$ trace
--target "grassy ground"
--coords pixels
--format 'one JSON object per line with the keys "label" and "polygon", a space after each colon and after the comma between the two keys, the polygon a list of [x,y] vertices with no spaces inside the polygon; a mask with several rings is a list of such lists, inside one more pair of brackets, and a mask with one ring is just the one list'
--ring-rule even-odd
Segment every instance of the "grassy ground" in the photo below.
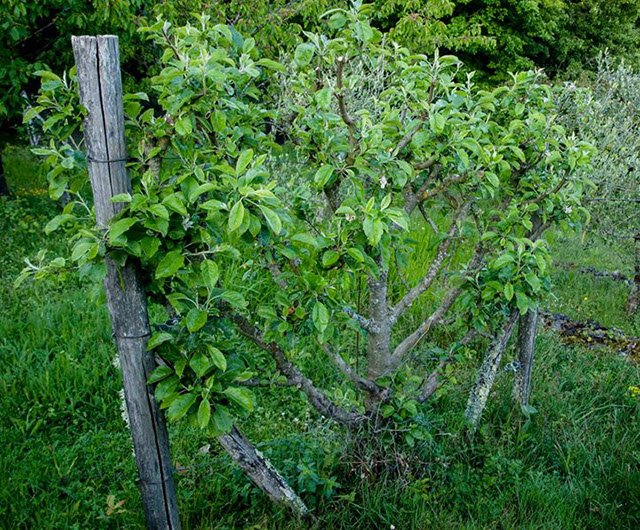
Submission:
{"label": "grassy ground", "polygon": [[[338,430],[313,414],[290,388],[257,396],[270,402],[245,429],[310,504],[320,519],[319,528],[563,528],[632,528],[640,525],[640,399],[627,393],[628,386],[640,384],[640,368],[619,355],[563,344],[547,331],[539,338],[532,402],[539,411],[526,422],[511,408],[508,374],[501,374],[478,437],[471,444],[459,436],[462,412],[470,383],[470,370],[457,370],[458,384],[451,386],[423,412],[433,438],[404,457],[414,460],[409,466],[398,458],[396,473],[369,478],[353,456],[349,440]],[[55,208],[45,197],[30,196],[9,202],[0,199],[0,433],[0,468],[6,471],[0,490],[0,526],[8,528],[143,528],[129,433],[121,414],[120,381],[105,309],[88,295],[87,287],[73,281],[64,285],[28,286],[15,293],[11,285],[25,255],[32,255],[39,247],[64,252],[64,243],[59,238],[45,238],[40,230]],[[218,447],[197,430],[179,426],[170,431],[184,528],[300,528],[266,501],[219,452]],[[557,299],[549,301],[549,307],[579,318],[590,317],[640,335],[640,321],[627,319],[622,310],[626,294],[625,284],[558,269],[554,274]],[[613,269],[628,269],[615,253],[596,242],[586,249],[579,240],[551,238],[560,260]],[[112,512],[107,505],[124,503]]]}

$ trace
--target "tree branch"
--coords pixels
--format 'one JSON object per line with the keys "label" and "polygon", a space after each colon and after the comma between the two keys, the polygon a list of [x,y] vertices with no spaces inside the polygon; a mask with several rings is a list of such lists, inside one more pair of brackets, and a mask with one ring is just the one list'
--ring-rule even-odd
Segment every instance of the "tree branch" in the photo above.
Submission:
{"label": "tree branch", "polygon": [[[438,365],[425,380],[422,385],[420,393],[416,400],[423,403],[430,399],[440,385],[440,376],[446,367],[454,362],[455,358],[454,356],[458,348],[456,348],[451,350],[447,356],[438,363]],[[474,329],[470,329],[464,337],[459,341],[459,346],[463,346],[466,345],[478,335],[478,332]]]}
{"label": "tree branch", "polygon": [[[434,326],[442,321],[447,312],[462,293],[463,287],[461,285],[450,290],[444,298],[440,306],[426,319],[422,323],[416,330],[405,338],[395,349],[391,357],[391,368],[394,369],[399,366],[406,354],[417,345],[422,338],[431,331]],[[480,246],[479,246],[471,260],[468,268],[473,270],[479,267],[486,251]]]}
{"label": "tree branch", "polygon": [[380,331],[378,326],[375,323],[354,311],[351,307],[344,305],[341,310],[353,319],[365,330],[372,333],[377,333]]}
{"label": "tree branch", "polygon": [[389,392],[388,389],[382,389],[374,382],[366,379],[360,376],[339,354],[334,352],[328,345],[319,343],[320,347],[341,372],[346,377],[354,383],[361,389],[367,392],[382,401],[388,399]]}
{"label": "tree branch", "polygon": [[429,269],[426,274],[418,284],[406,293],[406,294],[392,310],[390,316],[392,326],[404,312],[412,306],[413,302],[431,287],[442,267],[447,256],[447,252],[452,241],[453,236],[457,229],[458,224],[465,216],[471,204],[467,203],[457,213],[447,234],[447,238],[441,242],[437,250],[436,255]]}
{"label": "tree branch", "polygon": [[285,353],[277,343],[265,341],[261,332],[244,317],[231,311],[230,307],[222,306],[221,310],[236,326],[240,333],[266,352],[274,359],[277,367],[290,383],[302,391],[308,398],[311,404],[323,415],[349,427],[353,427],[363,422],[366,417],[356,412],[350,412],[329,400],[325,394],[314,386],[313,382],[304,375],[294,364],[287,360]]}

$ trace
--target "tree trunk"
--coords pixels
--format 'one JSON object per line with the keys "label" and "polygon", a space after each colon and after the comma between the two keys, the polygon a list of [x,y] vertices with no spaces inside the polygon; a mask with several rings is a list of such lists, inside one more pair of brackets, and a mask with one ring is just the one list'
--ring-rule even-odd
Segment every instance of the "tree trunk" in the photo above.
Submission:
{"label": "tree trunk", "polygon": [[[388,291],[387,281],[388,271],[381,271],[378,278],[369,277],[368,281],[369,293],[369,319],[375,326],[375,330],[368,333],[367,338],[367,359],[368,363],[367,374],[369,380],[374,381],[387,372],[390,366],[390,340],[391,330],[388,305]],[[374,410],[380,401],[378,396],[367,394],[365,401],[365,407],[368,412]]]}
{"label": "tree trunk", "polygon": [[634,273],[632,278],[630,291],[626,306],[626,310],[629,315],[635,315],[638,311],[640,304],[640,233],[637,233],[634,239],[635,252],[634,267]]}
{"label": "tree trunk", "polygon": [[0,196],[10,196],[11,194],[10,189],[6,180],[3,169],[2,151],[4,146],[0,146]]}
{"label": "tree trunk", "polygon": [[513,398],[516,404],[523,406],[528,405],[530,393],[531,373],[535,351],[535,346],[538,324],[539,306],[536,306],[535,310],[529,310],[526,314],[519,317],[519,326],[516,347],[518,355],[518,366],[514,376],[513,394]]}
{"label": "tree trunk", "polygon": [[275,502],[286,507],[299,517],[309,517],[309,511],[304,503],[272,465],[242,434],[235,426],[228,434],[221,435],[218,439],[220,443],[232,458],[252,481]]}
{"label": "tree trunk", "polygon": [[496,375],[504,352],[518,316],[518,312],[514,311],[508,318],[507,322],[503,326],[499,335],[494,342],[487,353],[480,369],[475,383],[470,393],[465,413],[466,419],[469,425],[469,430],[472,434],[477,428],[478,423],[486,406],[487,401],[495,380]]}

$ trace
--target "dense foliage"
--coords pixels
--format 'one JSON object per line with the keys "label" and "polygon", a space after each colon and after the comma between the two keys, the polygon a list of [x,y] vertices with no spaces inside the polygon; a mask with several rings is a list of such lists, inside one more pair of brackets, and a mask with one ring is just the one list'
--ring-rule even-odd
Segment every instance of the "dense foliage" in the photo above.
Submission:
{"label": "dense foliage", "polygon": [[[460,54],[467,64],[488,77],[504,81],[510,71],[542,67],[553,73],[570,71],[573,76],[584,68],[592,68],[588,60],[604,48],[637,64],[638,56],[640,6],[633,0],[569,2],[565,0],[535,1],[509,0],[492,1],[450,0],[374,0],[373,25],[390,33],[393,39],[419,53],[432,53],[436,47]],[[55,71],[70,68],[72,61],[68,39],[71,34],[113,33],[120,37],[125,77],[138,83],[154,67],[157,57],[155,49],[137,35],[137,29],[159,16],[182,25],[193,11],[208,14],[213,21],[228,24],[243,34],[251,34],[267,57],[277,59],[280,53],[292,50],[304,31],[314,31],[319,25],[318,16],[331,8],[346,8],[351,4],[345,0],[267,1],[205,2],[201,0],[183,0],[172,2],[158,2],[150,0],[129,0],[117,3],[93,0],[21,2],[14,0],[4,0],[0,8],[2,19],[0,86],[0,119],[14,119],[25,105],[20,92],[34,93],[33,73],[47,66]]]}
{"label": "dense foliage", "polygon": [[[42,250],[19,274],[15,285],[33,289],[31,279],[65,278],[73,271],[98,286],[104,275],[104,259],[140,264],[156,331],[148,343],[159,362],[149,381],[169,419],[189,425],[203,439],[229,432],[238,421],[252,426],[261,415],[293,428],[276,404],[284,386],[301,400],[294,413],[320,425],[310,436],[332,435],[296,460],[288,452],[297,442],[286,441],[272,453],[313,506],[337,492],[335,433],[348,432],[357,448],[377,449],[375,459],[353,466],[365,473],[414,472],[403,451],[433,443],[434,423],[451,417],[460,431],[461,404],[440,386],[454,360],[464,361],[461,378],[474,379],[477,353],[491,340],[483,367],[501,341],[505,347],[516,319],[535,309],[551,288],[551,252],[542,235],[550,226],[580,231],[588,215],[581,202],[604,198],[631,206],[637,156],[632,146],[637,117],[631,104],[635,93],[630,69],[601,67],[594,92],[551,86],[541,70],[511,74],[502,86],[479,85],[459,58],[439,52],[415,53],[439,45],[481,57],[499,42],[486,33],[488,19],[461,17],[453,3],[431,3],[417,16],[421,2],[334,9],[314,19],[323,2],[309,2],[304,13],[282,3],[283,16],[297,31],[282,25],[275,34],[246,22],[250,9],[241,2],[219,7],[235,26],[220,23],[205,13],[189,26],[161,19],[142,27],[139,33],[158,60],[145,79],[139,79],[125,99],[132,190],[112,199],[127,206],[107,227],[96,227],[88,188],[86,147],[81,140],[83,110],[79,104],[74,69],[61,77],[45,69],[36,105],[24,118],[43,117],[47,141],[33,151],[47,160],[50,197],[68,195],[71,201],[46,225],[47,234],[62,228],[72,245],[69,254],[52,259]],[[464,502],[500,475],[519,481],[521,464],[488,451],[481,456],[488,468],[455,494]],[[554,10],[547,29],[553,35],[570,9],[560,2],[526,6],[527,16],[546,16],[542,8]],[[465,464],[447,455],[454,468],[431,474],[431,480],[465,482]],[[471,392],[466,418],[474,431],[491,390],[490,383],[482,403]],[[525,408],[518,441],[529,440],[534,408]],[[418,499],[433,494],[429,477],[410,485]],[[634,206],[616,222],[635,234]],[[437,416],[425,404],[436,392],[442,399]],[[120,513],[113,497],[107,499],[107,516]],[[19,223],[23,203],[7,209]],[[170,6],[168,18],[180,16],[182,5]],[[41,425],[25,422],[24,431],[34,433]],[[603,118],[610,120],[605,131],[595,127]],[[411,23],[418,24],[422,31],[412,35]],[[245,24],[251,38],[236,31]]]}
{"label": "dense foliage", "polygon": [[[64,270],[73,263],[83,272],[99,277],[105,252],[120,263],[132,258],[141,261],[151,298],[161,304],[169,303],[179,318],[170,328],[153,336],[149,344],[163,361],[150,380],[170,419],[187,418],[216,435],[230,429],[234,415],[251,412],[255,402],[241,383],[266,370],[298,387],[321,413],[351,427],[363,423],[371,412],[410,425],[404,437],[409,444],[423,433],[411,420],[424,393],[419,365],[413,369],[409,352],[437,326],[446,326],[463,341],[447,348],[451,355],[476,331],[493,333],[509,314],[525,313],[549,287],[547,246],[537,238],[551,224],[581,221],[582,175],[577,169],[588,162],[592,148],[566,136],[556,119],[551,90],[536,72],[517,74],[509,85],[489,91],[478,90],[455,57],[413,55],[370,26],[365,9],[329,13],[332,36],[310,35],[283,64],[259,56],[252,38],[242,39],[203,15],[196,26],[176,27],[161,21],[144,30],[163,49],[163,70],[151,80],[163,111],[147,106],[144,92],[126,96],[133,191],[113,199],[129,205],[104,234],[92,227],[91,209],[81,190],[85,157],[71,140],[82,115],[74,102],[73,72],[69,80],[46,72],[37,112],[48,111],[54,124],[50,147],[36,152],[48,157],[52,195],[59,196],[69,183],[74,200],[47,227],[70,226],[76,242],[69,263],[63,258],[28,266],[18,281]],[[296,364],[318,348],[354,386],[347,394],[342,386],[321,390]],[[447,288],[438,308],[405,336],[393,332],[410,308],[436,284]],[[337,337],[353,329],[367,336],[367,372],[364,376],[351,364],[355,351],[338,351]],[[259,81],[271,70],[282,73],[283,110],[264,108]],[[406,262],[415,252],[425,256],[424,274],[411,286],[402,279]],[[408,237],[414,211],[419,209],[431,228],[426,242]],[[354,288],[366,281],[369,307],[364,316],[352,305]],[[274,123],[292,139],[292,154],[275,144],[268,133]],[[294,190],[281,187],[288,179],[299,185]],[[252,353],[251,343],[264,353]]]}

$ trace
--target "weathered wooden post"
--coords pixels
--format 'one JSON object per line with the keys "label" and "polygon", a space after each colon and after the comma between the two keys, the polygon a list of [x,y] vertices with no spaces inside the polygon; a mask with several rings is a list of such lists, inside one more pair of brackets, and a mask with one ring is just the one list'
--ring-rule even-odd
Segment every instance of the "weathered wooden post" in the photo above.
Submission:
{"label": "weathered wooden post", "polygon": [[[143,504],[148,528],[176,530],[180,528],[168,435],[164,419],[154,400],[152,388],[147,383],[148,376],[155,367],[154,355],[145,348],[151,332],[147,312],[147,300],[136,265],[129,260],[122,268],[107,256],[105,287],[108,308],[121,365],[125,397],[133,439]],[[123,204],[110,202],[113,196],[130,191],[131,185],[126,166],[127,154],[125,136],[121,76],[119,62],[118,38],[114,36],[82,37],[71,37],[77,70],[80,103],[89,111],[85,120],[84,131],[97,224],[105,228],[112,216],[122,209]]]}

